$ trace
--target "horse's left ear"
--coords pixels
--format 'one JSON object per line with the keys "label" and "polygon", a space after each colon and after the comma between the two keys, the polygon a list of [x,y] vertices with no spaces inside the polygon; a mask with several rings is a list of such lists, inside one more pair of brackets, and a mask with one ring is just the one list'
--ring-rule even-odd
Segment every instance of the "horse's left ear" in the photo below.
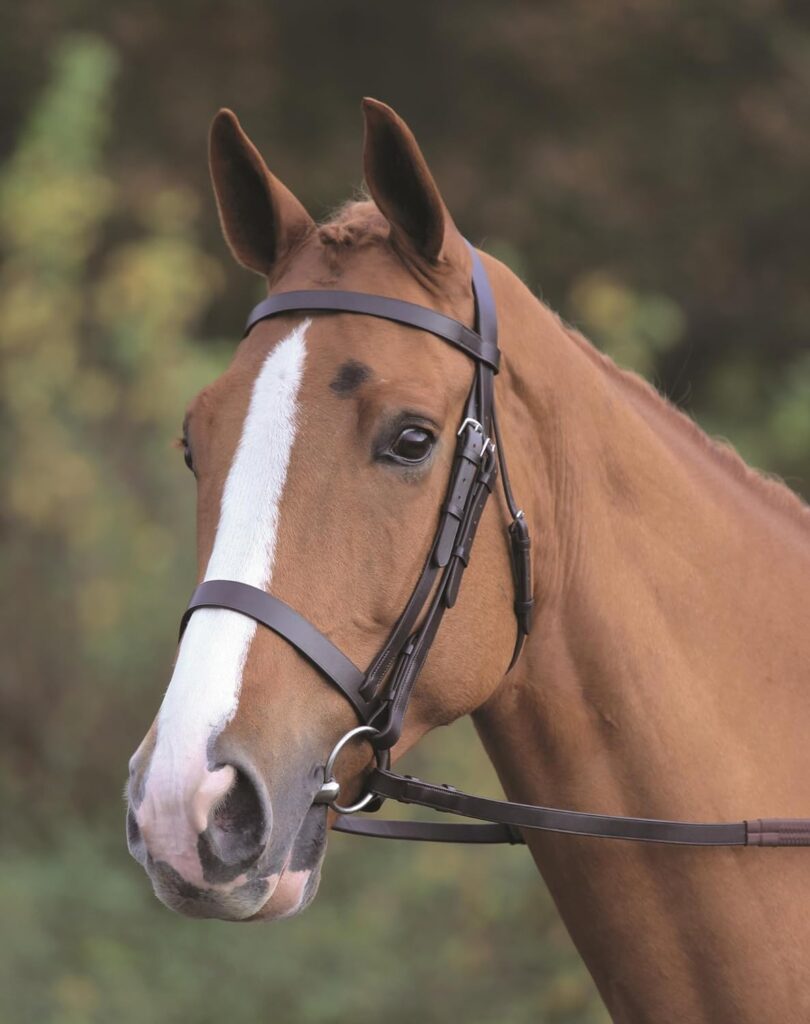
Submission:
{"label": "horse's left ear", "polygon": [[362,105],[365,120],[364,169],[366,184],[377,206],[390,223],[393,243],[406,247],[431,262],[451,258],[453,254],[466,259],[464,243],[448,212],[434,179],[413,134],[405,122],[387,105],[377,100],[364,98]]}

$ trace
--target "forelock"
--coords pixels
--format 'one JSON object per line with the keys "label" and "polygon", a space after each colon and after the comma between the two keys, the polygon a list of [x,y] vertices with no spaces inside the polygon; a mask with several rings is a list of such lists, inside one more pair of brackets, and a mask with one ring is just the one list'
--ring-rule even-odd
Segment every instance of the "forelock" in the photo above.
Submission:
{"label": "forelock", "polygon": [[339,207],[318,229],[318,236],[323,245],[345,248],[358,248],[378,244],[385,244],[389,243],[390,225],[373,202],[365,197],[358,200],[352,200]]}

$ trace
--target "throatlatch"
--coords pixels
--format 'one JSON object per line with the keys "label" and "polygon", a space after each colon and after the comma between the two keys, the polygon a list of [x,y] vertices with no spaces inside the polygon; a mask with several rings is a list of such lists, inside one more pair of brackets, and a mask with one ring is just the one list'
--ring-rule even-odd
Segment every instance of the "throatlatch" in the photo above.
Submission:
{"label": "throatlatch", "polygon": [[[273,294],[257,305],[248,318],[245,334],[261,321],[285,312],[343,312],[382,318],[427,331],[465,352],[476,365],[460,426],[448,486],[430,552],[409,599],[381,650],[364,672],[304,617],[278,598],[238,581],[208,580],[197,586],[181,622],[181,636],[192,613],[200,607],[223,607],[250,617],[277,633],[309,660],[351,702],[360,723],[337,743],[324,766],[324,782],[314,802],[332,807],[340,814],[333,828],[347,833],[381,838],[464,843],[524,843],[523,828],[579,835],[687,845],[810,845],[810,820],[771,819],[730,823],[686,823],[590,814],[479,798],[389,771],[389,752],[400,736],[410,697],[447,609],[455,603],[485,505],[499,475],[510,522],[508,529],[512,568],[516,640],[507,672],[515,665],[531,626],[533,599],[530,538],[527,521],[512,494],[494,401],[494,378],[500,362],[496,308],[487,275],[477,252],[468,244],[472,265],[472,290],[475,303],[475,324],[472,329],[437,311],[398,299],[344,290],[308,290]],[[375,750],[376,766],[366,780],[366,793],[350,806],[341,805],[333,767],[348,741],[364,736]],[[377,810],[386,798],[477,819],[484,824],[452,824],[347,818],[359,810]]]}

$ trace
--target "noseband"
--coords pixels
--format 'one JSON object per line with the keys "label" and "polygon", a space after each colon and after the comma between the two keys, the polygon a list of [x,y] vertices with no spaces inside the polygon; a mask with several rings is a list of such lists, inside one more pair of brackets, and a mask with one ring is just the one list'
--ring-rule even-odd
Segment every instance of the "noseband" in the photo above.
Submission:
{"label": "noseband", "polygon": [[[247,320],[245,335],[259,322],[285,312],[340,312],[378,317],[431,333],[471,356],[475,371],[458,430],[455,453],[433,543],[410,597],[384,645],[364,672],[296,610],[263,590],[234,580],[208,580],[197,586],[181,622],[181,637],[191,615],[201,607],[226,608],[252,618],[284,638],[348,699],[361,723],[338,741],[326,762],[323,783],[313,803],[328,805],[339,813],[334,829],[365,836],[446,842],[523,843],[520,828],[641,841],[695,845],[810,845],[810,820],[774,819],[715,824],[676,822],[597,815],[479,798],[389,771],[390,751],[400,737],[410,697],[447,609],[454,606],[486,502],[499,476],[510,519],[508,530],[513,582],[516,640],[507,673],[517,660],[530,629],[533,600],[530,541],[526,519],[514,500],[499,432],[494,397],[494,378],[500,363],[496,309],[489,281],[477,252],[470,245],[475,321],[474,329],[432,309],[393,298],[342,290],[307,290],[273,294],[255,307]],[[341,789],[334,776],[334,766],[345,744],[363,735],[375,751],[376,765],[366,780],[366,793],[350,807],[337,803]],[[357,810],[377,810],[386,798],[478,819],[487,824],[452,824],[347,818]]]}

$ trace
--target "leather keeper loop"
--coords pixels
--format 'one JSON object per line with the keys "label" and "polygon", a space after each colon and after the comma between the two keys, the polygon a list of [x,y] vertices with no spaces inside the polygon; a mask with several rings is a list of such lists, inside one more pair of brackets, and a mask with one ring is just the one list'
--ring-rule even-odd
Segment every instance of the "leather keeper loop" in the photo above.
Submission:
{"label": "leather keeper loop", "polygon": [[511,558],[515,590],[514,609],[522,631],[527,635],[530,631],[533,606],[531,555],[531,542],[526,519],[522,516],[514,519],[509,528]]}
{"label": "leather keeper loop", "polygon": [[[439,540],[435,547],[433,559],[436,565],[442,567],[448,563],[469,501],[470,494],[478,477],[483,449],[486,440],[481,432],[468,425],[464,432],[466,436],[460,437],[452,472],[452,478],[447,498],[442,507],[443,521],[440,530]],[[474,453],[474,458],[470,457],[469,452]]]}

